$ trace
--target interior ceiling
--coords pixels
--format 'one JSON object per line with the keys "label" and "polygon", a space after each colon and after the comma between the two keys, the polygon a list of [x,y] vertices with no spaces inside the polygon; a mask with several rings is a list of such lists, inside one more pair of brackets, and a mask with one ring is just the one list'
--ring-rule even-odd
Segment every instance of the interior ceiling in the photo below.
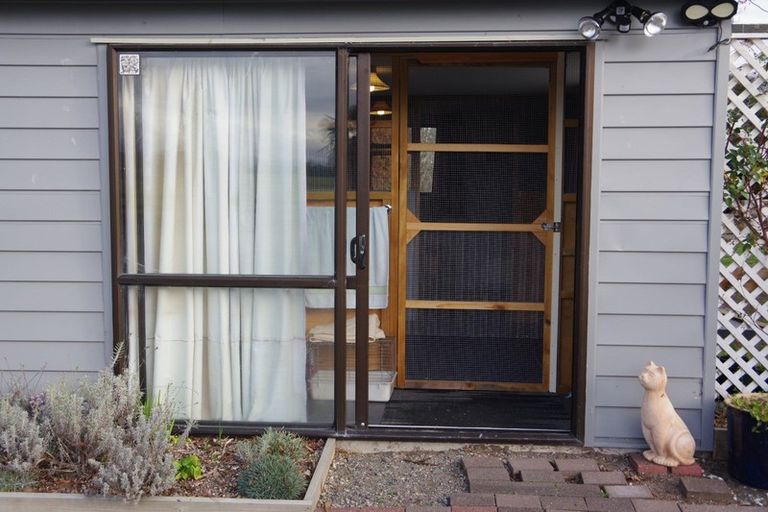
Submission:
{"label": "interior ceiling", "polygon": [[439,67],[411,67],[409,78],[409,93],[415,95],[538,95],[546,93],[548,86],[548,69],[539,67],[471,66],[443,66]]}

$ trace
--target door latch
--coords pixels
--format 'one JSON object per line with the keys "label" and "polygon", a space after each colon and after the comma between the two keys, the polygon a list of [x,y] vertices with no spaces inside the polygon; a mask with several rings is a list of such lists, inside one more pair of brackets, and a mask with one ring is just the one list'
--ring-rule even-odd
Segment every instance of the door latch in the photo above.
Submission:
{"label": "door latch", "polygon": [[350,258],[353,263],[355,263],[358,269],[366,269],[366,257],[367,251],[366,236],[361,234],[362,235],[355,236],[350,242]]}
{"label": "door latch", "polygon": [[559,222],[556,222],[552,223],[542,223],[541,226],[544,231],[555,232],[561,232],[561,223]]}

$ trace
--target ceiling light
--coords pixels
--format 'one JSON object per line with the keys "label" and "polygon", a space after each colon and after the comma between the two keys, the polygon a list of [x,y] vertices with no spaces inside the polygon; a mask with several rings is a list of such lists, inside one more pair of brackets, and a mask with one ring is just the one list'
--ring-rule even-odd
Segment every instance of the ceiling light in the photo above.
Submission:
{"label": "ceiling light", "polygon": [[371,116],[386,116],[392,114],[392,110],[390,105],[384,100],[378,100],[374,101],[371,107]]}
{"label": "ceiling light", "polygon": [[374,72],[375,73],[371,73],[370,80],[370,92],[379,92],[389,90],[390,86],[388,85],[380,78],[378,74]]}
{"label": "ceiling light", "polygon": [[651,37],[661,32],[666,27],[667,17],[663,12],[652,12],[632,5],[626,0],[615,0],[607,7],[594,15],[584,17],[579,20],[578,30],[584,39],[593,40],[599,36],[603,25],[606,20],[615,25],[618,32],[623,33],[630,32],[632,24],[632,17],[638,19],[643,25],[645,35]]}
{"label": "ceiling light", "polygon": [[687,3],[683,6],[682,11],[683,18],[690,24],[702,26],[709,26],[731,18],[736,14],[738,6],[738,0],[732,0],[708,1],[696,0]]}

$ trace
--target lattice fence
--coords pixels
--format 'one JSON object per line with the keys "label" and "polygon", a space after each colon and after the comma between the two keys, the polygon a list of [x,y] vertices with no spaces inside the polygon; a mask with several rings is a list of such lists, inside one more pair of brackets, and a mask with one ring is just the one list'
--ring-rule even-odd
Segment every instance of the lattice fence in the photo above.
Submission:
{"label": "lattice fence", "polygon": [[[730,214],[724,213],[722,219],[721,258],[720,271],[720,305],[718,317],[718,346],[716,388],[718,394],[724,397],[735,392],[768,391],[768,257],[757,248],[740,254],[735,251],[736,242],[744,237],[746,228],[737,225]],[[737,124],[755,137],[758,133],[758,127],[765,123],[765,114],[768,109],[768,33],[763,37],[734,39],[731,44],[730,77],[728,97],[730,109],[736,109],[740,115]]]}

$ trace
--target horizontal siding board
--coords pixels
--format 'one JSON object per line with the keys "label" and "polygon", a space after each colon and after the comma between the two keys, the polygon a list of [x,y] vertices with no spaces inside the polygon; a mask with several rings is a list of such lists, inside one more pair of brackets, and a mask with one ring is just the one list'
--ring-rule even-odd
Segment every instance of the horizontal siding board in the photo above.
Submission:
{"label": "horizontal siding board", "polygon": [[657,346],[680,346],[701,347],[705,344],[704,327],[704,317],[696,315],[684,316],[652,315],[600,314],[597,320],[597,339],[600,344],[640,346],[650,345]]}
{"label": "horizontal siding board", "polygon": [[[629,407],[595,407],[595,416],[594,433],[596,437],[609,439],[614,438],[636,439],[644,444],[640,422],[640,410],[639,406],[635,408]],[[678,409],[677,411],[690,430],[693,436],[697,441],[701,439],[701,411],[697,409]],[[610,446],[610,444],[604,444],[601,446]]]}
{"label": "horizontal siding board", "polygon": [[101,180],[98,160],[0,160],[0,190],[101,190]]}
{"label": "horizontal siding board", "polygon": [[626,284],[600,283],[597,288],[598,313],[617,314],[704,315],[705,311],[705,285],[683,284]]}
{"label": "horizontal siding board", "polygon": [[41,391],[51,386],[58,386],[62,385],[74,387],[85,379],[95,380],[99,374],[95,372],[71,371],[16,371],[4,370],[0,382],[0,392],[10,391],[9,390],[22,388],[32,391]]}
{"label": "horizontal siding board", "polygon": [[11,98],[0,98],[0,128],[98,128],[98,100],[94,98],[25,98],[13,97]]}
{"label": "horizontal siding board", "polygon": [[600,188],[604,191],[661,192],[709,191],[711,182],[710,177],[711,161],[706,159],[698,160],[604,160],[601,165],[600,174]]}
{"label": "horizontal siding board", "polygon": [[96,97],[98,84],[96,67],[26,66],[0,66],[0,74],[3,78],[0,82],[0,97]]}
{"label": "horizontal siding board", "polygon": [[715,30],[697,30],[695,31],[666,31],[655,37],[649,38],[639,31],[619,37],[612,37],[610,43],[605,45],[605,62],[653,62],[676,61],[715,61],[715,52],[709,51],[709,47],[715,42]]}
{"label": "horizontal siding board", "polygon": [[650,221],[601,221],[599,227],[599,247],[601,251],[636,251],[681,252],[706,252],[708,241],[708,227],[707,222],[698,221],[680,222]]}
{"label": "horizontal siding board", "polygon": [[48,342],[22,341],[24,342],[0,342],[0,360],[6,361],[7,368],[17,370],[60,371],[96,372],[104,368],[105,362],[103,345],[96,343],[84,343],[70,342],[66,343]]}
{"label": "horizontal siding board", "polygon": [[97,222],[6,222],[0,221],[0,251],[102,251],[102,237],[101,224]]}
{"label": "horizontal siding board", "polygon": [[[596,382],[596,388],[595,404],[599,406],[622,407],[638,405],[642,403],[644,390],[636,377],[597,377]],[[695,409],[701,407],[702,389],[702,383],[700,379],[686,378],[669,378],[667,388],[667,394],[675,407],[685,409]]]}
{"label": "horizontal siding board", "polygon": [[646,63],[607,63],[604,67],[604,94],[608,95],[623,94],[639,95],[648,94],[714,94],[715,69],[714,62],[648,62]]}
{"label": "horizontal siding board", "polygon": [[70,341],[85,342],[104,342],[104,313],[50,312],[0,312],[0,341],[45,341],[66,342]]}
{"label": "horizontal siding board", "polygon": [[0,159],[95,159],[99,158],[98,130],[92,129],[0,129]]}
{"label": "horizontal siding board", "polygon": [[602,118],[604,127],[711,127],[713,123],[713,94],[704,95],[645,95],[607,96],[603,98]]}
{"label": "horizontal siding board", "polygon": [[56,37],[38,37],[31,38],[20,38],[4,37],[0,38],[0,45],[4,49],[0,54],[0,65],[35,65],[70,66],[97,65],[96,45],[90,43],[86,37],[70,37],[66,38]]}
{"label": "horizontal siding board", "polygon": [[601,220],[707,220],[709,216],[709,194],[692,192],[682,193],[612,192],[601,193],[600,204],[600,214]]}
{"label": "horizontal siding board", "polygon": [[0,191],[0,221],[28,220],[37,221],[47,220],[66,221],[99,221],[101,214],[101,200],[99,192],[88,191]]}
{"label": "horizontal siding board", "polygon": [[72,283],[0,282],[0,311],[76,312],[103,312],[103,296],[101,283]]}
{"label": "horizontal siding board", "polygon": [[687,378],[700,379],[702,376],[703,348],[691,347],[624,346],[605,346],[599,345],[595,348],[596,356],[596,377],[637,377],[649,360],[665,368],[669,378]]}
{"label": "horizontal siding board", "polygon": [[664,283],[705,284],[707,276],[706,267],[707,259],[705,253],[652,253],[604,252],[599,255],[598,272],[598,281],[608,283]]}
{"label": "horizontal siding board", "polygon": [[606,159],[653,160],[678,159],[708,159],[711,155],[711,128],[693,127],[695,128],[604,128],[602,142],[602,158]]}
{"label": "horizontal siding board", "polygon": [[46,252],[0,252],[0,281],[65,281],[98,282],[102,281],[102,256],[101,252],[80,253],[70,252],[66,253]]}

